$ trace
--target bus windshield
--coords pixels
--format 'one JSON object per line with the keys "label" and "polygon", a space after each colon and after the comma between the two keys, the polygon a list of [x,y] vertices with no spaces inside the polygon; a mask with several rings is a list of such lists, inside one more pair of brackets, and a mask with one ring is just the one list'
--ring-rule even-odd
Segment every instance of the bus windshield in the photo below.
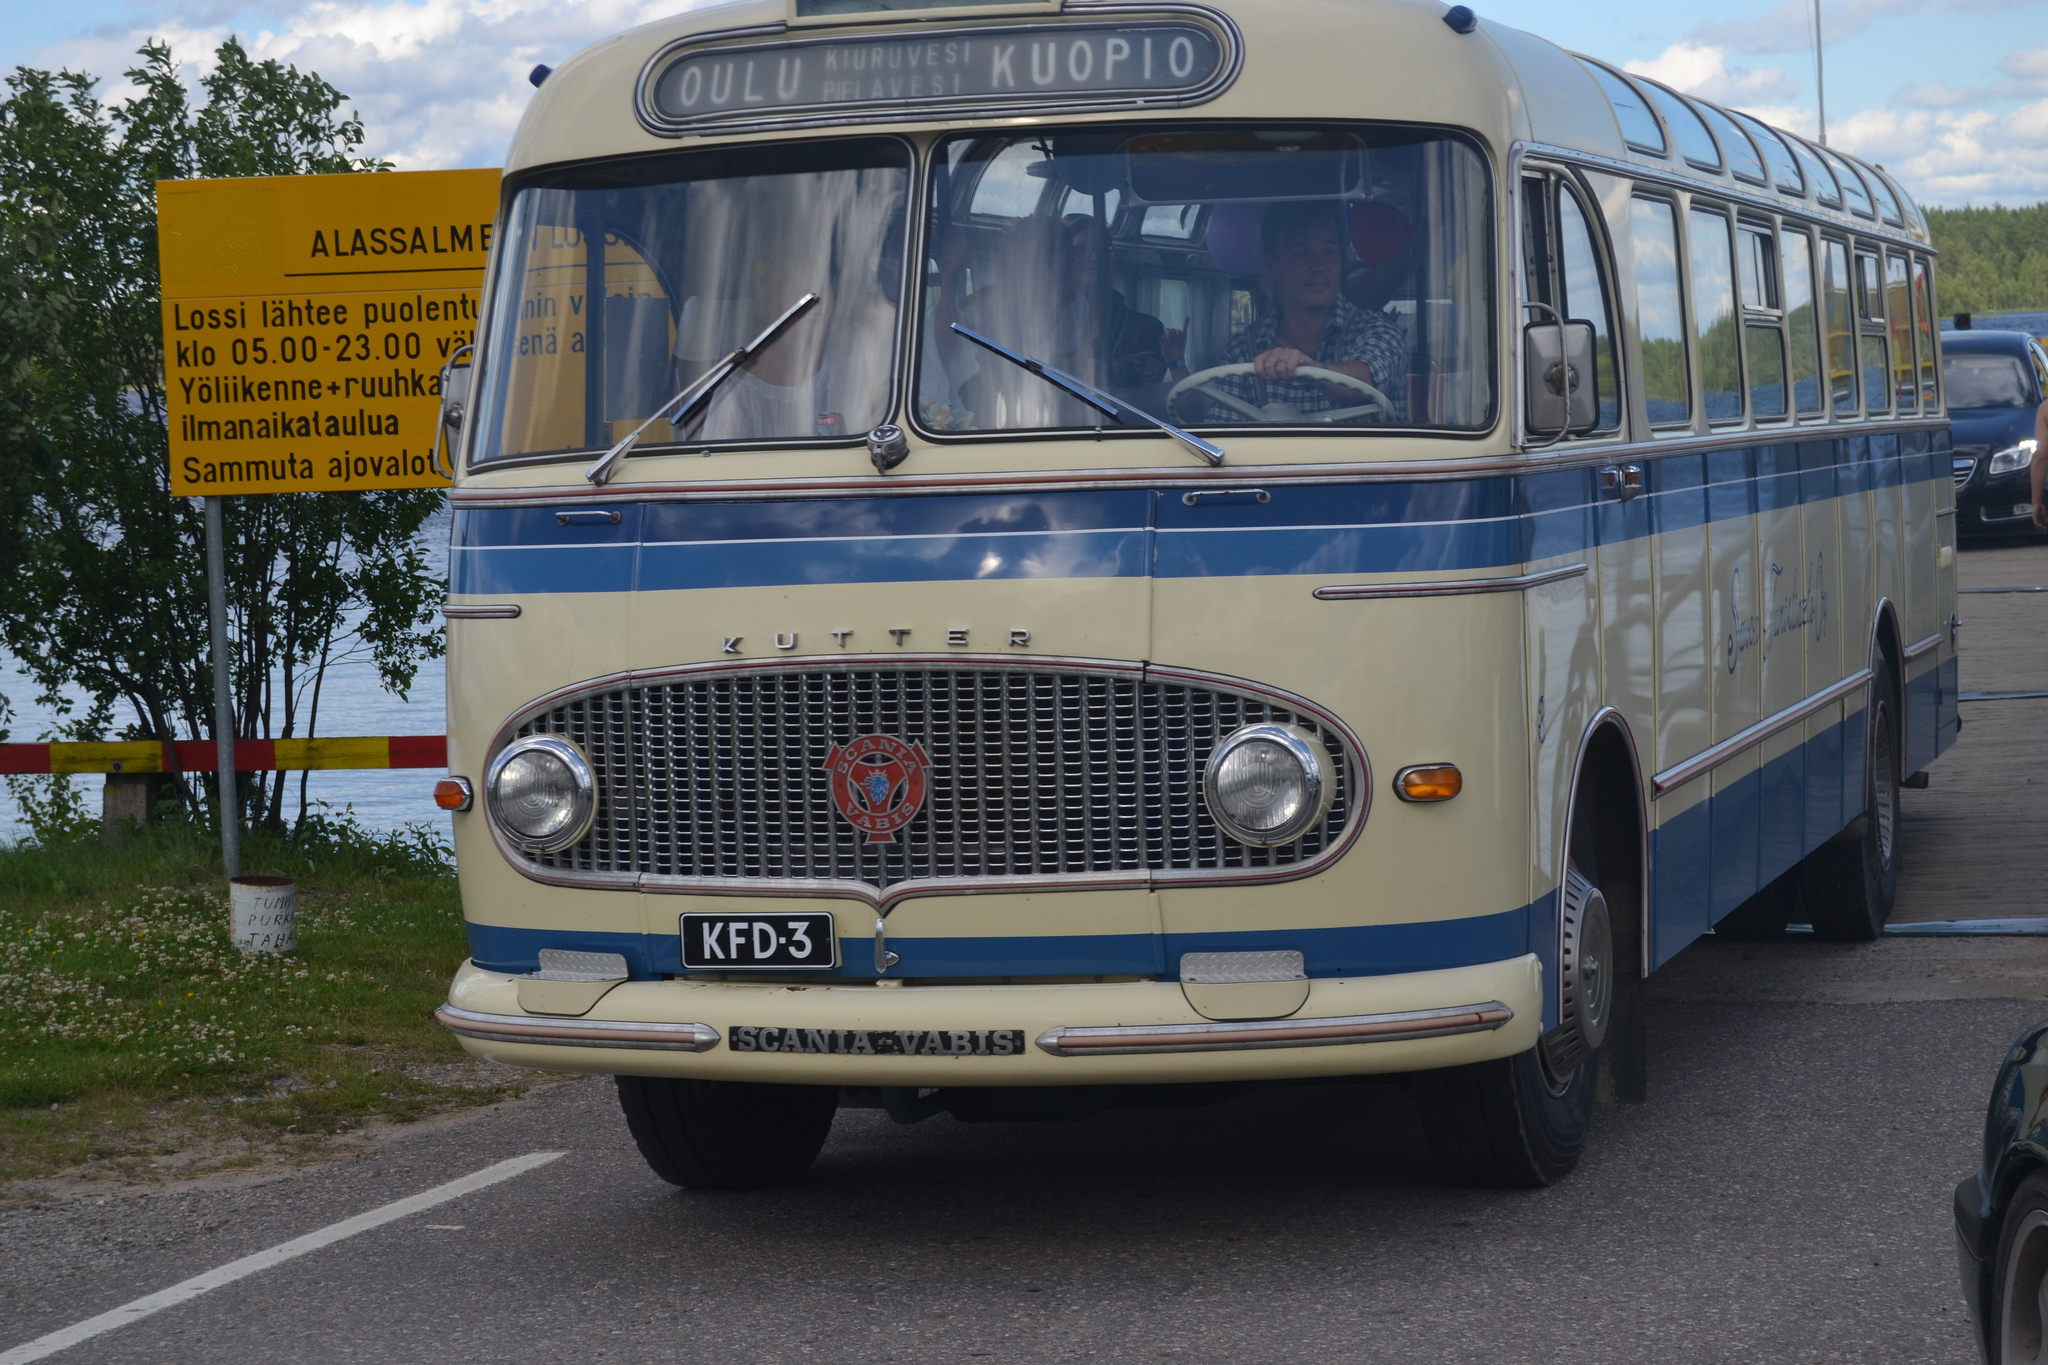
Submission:
{"label": "bus windshield", "polygon": [[955,324],[1079,378],[1148,413],[1184,424],[1359,431],[1393,428],[1486,429],[1493,423],[1491,185],[1485,160],[1468,141],[1445,133],[1361,126],[1180,126],[960,135],[941,142],[934,156],[915,421],[931,434],[1095,428],[1107,419],[1041,378],[966,341]]}
{"label": "bus windshield", "polygon": [[791,146],[736,148],[574,168],[521,187],[507,217],[479,410],[487,417],[474,454],[477,460],[606,449],[807,293],[821,301],[715,390],[680,431],[656,421],[641,444],[786,443],[857,438],[885,419],[890,410],[911,159],[909,146],[896,139],[862,139]]}

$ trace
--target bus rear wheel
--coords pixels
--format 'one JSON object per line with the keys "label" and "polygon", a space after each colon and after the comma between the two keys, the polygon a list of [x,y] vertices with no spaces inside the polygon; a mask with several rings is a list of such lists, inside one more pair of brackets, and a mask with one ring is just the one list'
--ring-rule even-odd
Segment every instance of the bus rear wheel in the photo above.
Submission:
{"label": "bus rear wheel", "polygon": [[1900,789],[1896,725],[1897,691],[1889,662],[1881,658],[1876,664],[1867,709],[1866,745],[1867,801],[1865,811],[1842,837],[1815,850],[1800,866],[1800,887],[1815,937],[1838,941],[1872,941],[1880,936],[1893,908],[1899,871],[1896,836]]}
{"label": "bus rear wheel", "polygon": [[718,1082],[619,1075],[615,1077],[621,1106],[636,1144],[654,1173],[671,1184],[701,1190],[755,1189],[793,1179],[812,1166],[832,1127],[838,1100],[837,1087]]}
{"label": "bus rear wheel", "polygon": [[1612,1019],[1617,970],[1611,914],[1602,890],[1570,864],[1564,890],[1563,950],[1559,968],[1560,1024],[1526,1052],[1507,1058],[1428,1073],[1416,1078],[1416,1092],[1431,1145],[1444,1172],[1459,1184],[1535,1189],[1554,1184],[1573,1170],[1584,1144],[1594,1103],[1601,1048]]}

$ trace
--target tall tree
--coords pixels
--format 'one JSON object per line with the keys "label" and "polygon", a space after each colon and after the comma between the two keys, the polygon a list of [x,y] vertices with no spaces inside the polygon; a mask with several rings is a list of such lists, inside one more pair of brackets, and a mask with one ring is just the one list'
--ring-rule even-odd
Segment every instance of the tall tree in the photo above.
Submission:
{"label": "tall tree", "polygon": [[[274,61],[254,61],[232,37],[218,49],[197,108],[164,43],[148,43],[126,75],[138,93],[114,106],[100,102],[91,75],[17,68],[0,103],[0,639],[53,704],[70,687],[90,699],[72,728],[97,735],[119,719],[128,738],[203,738],[213,732],[201,507],[170,495],[154,186],[159,179],[379,171],[389,164],[363,157],[361,118],[339,114],[346,97],[318,76]],[[311,733],[320,678],[341,654],[368,653],[385,687],[405,693],[422,661],[442,648],[433,608],[444,587],[430,572],[418,533],[443,500],[434,490],[276,495],[227,502],[227,565],[238,736],[279,738]],[[250,821],[282,825],[286,775],[249,787]]]}

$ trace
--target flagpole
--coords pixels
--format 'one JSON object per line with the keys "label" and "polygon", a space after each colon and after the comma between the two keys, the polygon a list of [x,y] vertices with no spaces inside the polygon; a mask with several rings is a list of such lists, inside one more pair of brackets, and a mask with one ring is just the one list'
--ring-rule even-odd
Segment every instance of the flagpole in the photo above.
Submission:
{"label": "flagpole", "polygon": [[1817,97],[1818,105],[1818,140],[1821,146],[1827,146],[1823,54],[1823,35],[1821,9],[1821,0],[1812,0]]}

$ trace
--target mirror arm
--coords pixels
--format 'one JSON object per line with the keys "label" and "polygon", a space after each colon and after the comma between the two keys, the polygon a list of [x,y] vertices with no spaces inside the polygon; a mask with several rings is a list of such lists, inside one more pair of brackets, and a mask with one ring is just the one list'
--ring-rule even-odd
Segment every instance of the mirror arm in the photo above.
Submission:
{"label": "mirror arm", "polygon": [[433,444],[430,450],[430,463],[436,473],[442,473],[444,468],[443,452],[446,452],[445,475],[452,483],[456,477],[453,462],[453,445],[448,436],[452,405],[454,419],[467,424],[467,394],[463,403],[451,405],[451,379],[459,361],[466,355],[474,356],[474,343],[465,343],[456,349],[442,368],[440,376],[441,390],[440,412]]}

